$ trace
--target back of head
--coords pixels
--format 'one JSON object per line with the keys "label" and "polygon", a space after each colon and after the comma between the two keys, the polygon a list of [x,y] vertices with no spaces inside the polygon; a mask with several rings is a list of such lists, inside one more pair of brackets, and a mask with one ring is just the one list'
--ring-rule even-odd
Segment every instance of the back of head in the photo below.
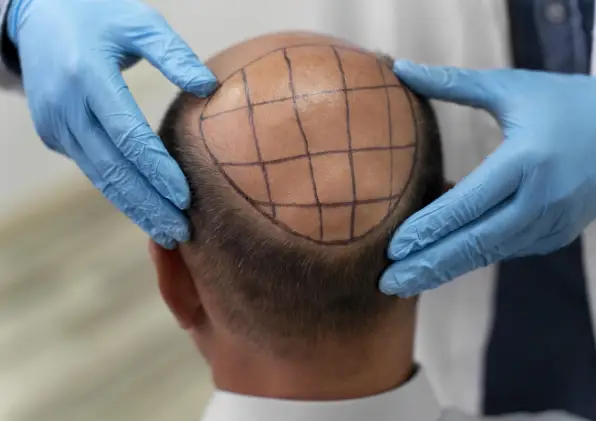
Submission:
{"label": "back of head", "polygon": [[191,242],[182,249],[198,288],[229,328],[261,345],[280,348],[283,341],[317,341],[323,338],[349,338],[372,328],[378,319],[400,303],[400,299],[383,296],[377,289],[378,278],[387,265],[386,248],[391,234],[404,219],[440,195],[443,181],[440,144],[435,119],[429,107],[400,84],[387,60],[339,39],[311,33],[282,33],[252,39],[225,50],[207,62],[222,84],[207,101],[183,93],[174,101],[162,124],[160,135],[188,178],[193,196],[189,215],[194,233]]}

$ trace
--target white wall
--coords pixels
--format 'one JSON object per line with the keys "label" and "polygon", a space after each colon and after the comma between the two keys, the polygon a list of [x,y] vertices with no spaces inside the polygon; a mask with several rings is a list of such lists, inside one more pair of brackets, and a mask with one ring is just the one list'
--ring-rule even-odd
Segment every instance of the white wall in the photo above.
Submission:
{"label": "white wall", "polygon": [[[183,36],[200,56],[206,57],[227,46],[244,38],[271,31],[295,29],[327,30],[323,22],[326,18],[325,9],[318,4],[320,0],[283,1],[277,0],[162,0],[149,2],[163,13],[172,26]],[[45,197],[50,197],[59,189],[72,183],[84,180],[71,162],[47,150],[35,134],[24,99],[15,94],[0,93],[0,126],[4,135],[0,139],[0,220],[36,205]],[[145,63],[126,73],[126,77],[136,98],[151,124],[155,127],[169,101],[177,90]]]}

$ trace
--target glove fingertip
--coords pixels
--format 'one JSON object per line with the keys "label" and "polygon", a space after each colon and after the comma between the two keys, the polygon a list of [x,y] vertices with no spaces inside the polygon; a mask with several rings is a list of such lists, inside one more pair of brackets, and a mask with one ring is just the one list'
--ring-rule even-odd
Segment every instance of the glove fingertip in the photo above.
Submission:
{"label": "glove fingertip", "polygon": [[152,238],[155,242],[164,248],[168,250],[174,250],[177,246],[177,241],[165,235],[157,235]]}
{"label": "glove fingertip", "polygon": [[182,88],[184,90],[200,97],[205,97],[209,95],[217,88],[218,84],[217,78],[215,76],[208,68],[202,65],[198,68],[194,77],[185,84]]}
{"label": "glove fingertip", "polygon": [[396,60],[393,67],[393,71],[396,75],[401,80],[406,84],[410,86],[415,89],[422,83],[424,78],[428,76],[428,67],[424,65],[418,64],[408,60]]}
{"label": "glove fingertip", "polygon": [[160,235],[167,235],[168,238],[172,238],[176,242],[186,242],[190,240],[190,225],[188,220],[184,214],[180,213],[179,215],[176,215],[174,220],[167,224],[160,227],[160,232],[165,234],[157,234]]}
{"label": "glove fingertip", "polygon": [[[182,212],[171,205],[166,203],[160,206],[166,206],[160,213],[156,214],[154,219],[157,223],[156,228],[149,233],[153,239],[157,241],[163,238],[171,239],[176,243],[180,243],[189,241],[191,236],[190,222],[187,216]],[[158,210],[160,205],[161,204],[157,204]]]}
{"label": "glove fingertip", "polygon": [[420,250],[422,245],[418,236],[411,233],[417,230],[411,230],[400,228],[391,241],[388,250],[388,258],[395,260],[399,260],[403,259],[412,253]]}
{"label": "glove fingertip", "polygon": [[422,67],[409,60],[398,59],[394,62],[393,67],[393,71],[399,76],[406,76],[410,75],[419,68]]}
{"label": "glove fingertip", "polygon": [[412,251],[412,245],[411,241],[407,240],[398,239],[398,240],[392,242],[388,249],[388,258],[395,260],[400,260],[408,256]]}
{"label": "glove fingertip", "polygon": [[162,189],[161,186],[158,186],[158,191],[162,194],[164,198],[168,200],[176,206],[180,210],[185,210],[189,208],[191,199],[190,196],[190,191],[186,183],[178,182],[180,183],[172,184]]}
{"label": "glove fingertip", "polygon": [[165,155],[160,152],[155,160],[159,165],[157,166],[158,170],[150,173],[149,182],[156,188],[159,193],[174,204],[179,210],[185,210],[189,207],[191,199],[191,194],[189,184],[182,170],[177,162],[169,155]]}
{"label": "glove fingertip", "polygon": [[185,210],[189,208],[191,199],[190,194],[190,190],[186,182],[184,188],[179,188],[175,190],[175,192],[170,200],[173,200],[174,204],[181,210]]}
{"label": "glove fingertip", "polygon": [[379,289],[383,294],[388,295],[393,295],[396,293],[397,287],[395,278],[391,268],[383,274],[379,282]]}
{"label": "glove fingertip", "polygon": [[190,229],[187,221],[182,220],[174,226],[163,227],[163,228],[159,234],[153,234],[152,237],[154,241],[161,245],[165,248],[170,250],[176,248],[179,243],[183,243],[189,241],[190,237]]}
{"label": "glove fingertip", "polygon": [[389,268],[382,276],[379,282],[379,289],[384,295],[398,296],[402,298],[409,298],[417,293],[407,286],[408,283],[398,279],[396,272],[396,268]]}
{"label": "glove fingertip", "polygon": [[182,228],[176,230],[175,234],[173,235],[176,240],[181,243],[188,242],[190,239],[190,230],[186,227],[180,227]]}

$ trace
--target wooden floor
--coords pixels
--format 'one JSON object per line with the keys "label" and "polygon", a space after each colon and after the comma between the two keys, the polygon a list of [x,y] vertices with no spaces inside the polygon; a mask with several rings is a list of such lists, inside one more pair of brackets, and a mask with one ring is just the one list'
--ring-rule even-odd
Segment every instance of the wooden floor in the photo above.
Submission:
{"label": "wooden floor", "polygon": [[0,421],[129,421],[198,420],[211,389],[208,370],[184,334],[180,331],[161,301],[147,253],[145,236],[92,189],[77,193],[57,206],[30,213],[0,233]]}

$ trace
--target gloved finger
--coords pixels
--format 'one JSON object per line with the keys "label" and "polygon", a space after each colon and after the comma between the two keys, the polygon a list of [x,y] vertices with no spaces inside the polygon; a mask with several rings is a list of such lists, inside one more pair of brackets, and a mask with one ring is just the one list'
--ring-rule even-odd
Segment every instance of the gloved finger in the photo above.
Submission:
{"label": "gloved finger", "polygon": [[[170,156],[161,140],[153,131],[147,122],[129,90],[118,69],[115,65],[111,70],[111,76],[102,81],[90,79],[88,89],[91,93],[88,97],[89,107],[113,143],[127,160],[134,165],[137,169],[158,192],[181,209],[186,209],[190,202],[190,191],[186,178],[176,161]],[[85,146],[88,150],[89,156],[95,156],[94,147],[101,148],[106,146],[95,142],[85,142]]]}
{"label": "gloved finger", "polygon": [[71,159],[72,158],[83,172],[111,203],[113,204],[130,219],[134,221],[141,229],[149,235],[157,242],[163,246],[170,249],[175,247],[177,243],[173,238],[163,233],[158,233],[151,221],[139,213],[137,208],[134,207],[126,197],[121,195],[113,186],[103,186],[100,176],[90,159],[86,155],[72,134],[67,129],[62,135],[63,142],[65,145],[65,150]]}
{"label": "gloved finger", "polygon": [[442,66],[428,66],[414,63],[404,60],[396,60],[393,69],[397,76],[408,86],[417,93],[428,98],[452,102],[468,106],[482,108],[497,114],[506,96],[504,87],[499,82],[499,72],[494,70],[481,71]]}
{"label": "gloved finger", "polygon": [[199,59],[190,47],[170,26],[162,16],[152,21],[150,27],[139,28],[136,33],[143,34],[125,39],[129,44],[124,46],[133,53],[148,60],[153,66],[160,70],[165,77],[184,91],[192,93],[198,96],[204,97],[212,93],[217,86],[217,80],[215,76]]}
{"label": "gloved finger", "polygon": [[382,292],[386,294],[408,297],[419,293],[423,290],[435,288],[463,274],[478,268],[486,266],[507,257],[512,253],[518,251],[519,234],[523,232],[536,223],[539,215],[520,214],[513,198],[503,203],[473,224],[456,231],[429,247],[393,264],[382,276],[379,286]]}
{"label": "gloved finger", "polygon": [[45,137],[41,139],[46,147],[55,152],[63,155],[67,155],[63,147],[56,141],[52,138]]}
{"label": "gloved finger", "polygon": [[388,251],[389,258],[399,260],[434,243],[453,232],[473,222],[507,199],[518,189],[523,178],[522,166],[519,157],[511,157],[507,149],[501,146],[492,154],[476,169],[441,197],[409,218],[401,225],[391,241]]}
{"label": "gloved finger", "polygon": [[[85,138],[85,142],[77,142],[79,152],[74,158],[78,165],[80,160],[91,165],[87,172],[93,183],[103,194],[153,238],[165,246],[172,247],[176,242],[183,242],[189,240],[189,230],[188,221],[184,214],[169,201],[161,196],[136,169],[131,163],[124,158],[97,122],[87,118],[87,125],[83,126],[81,121],[72,126],[73,140]],[[81,115],[80,119],[84,121],[86,116]],[[163,241],[167,239],[173,241]]]}

